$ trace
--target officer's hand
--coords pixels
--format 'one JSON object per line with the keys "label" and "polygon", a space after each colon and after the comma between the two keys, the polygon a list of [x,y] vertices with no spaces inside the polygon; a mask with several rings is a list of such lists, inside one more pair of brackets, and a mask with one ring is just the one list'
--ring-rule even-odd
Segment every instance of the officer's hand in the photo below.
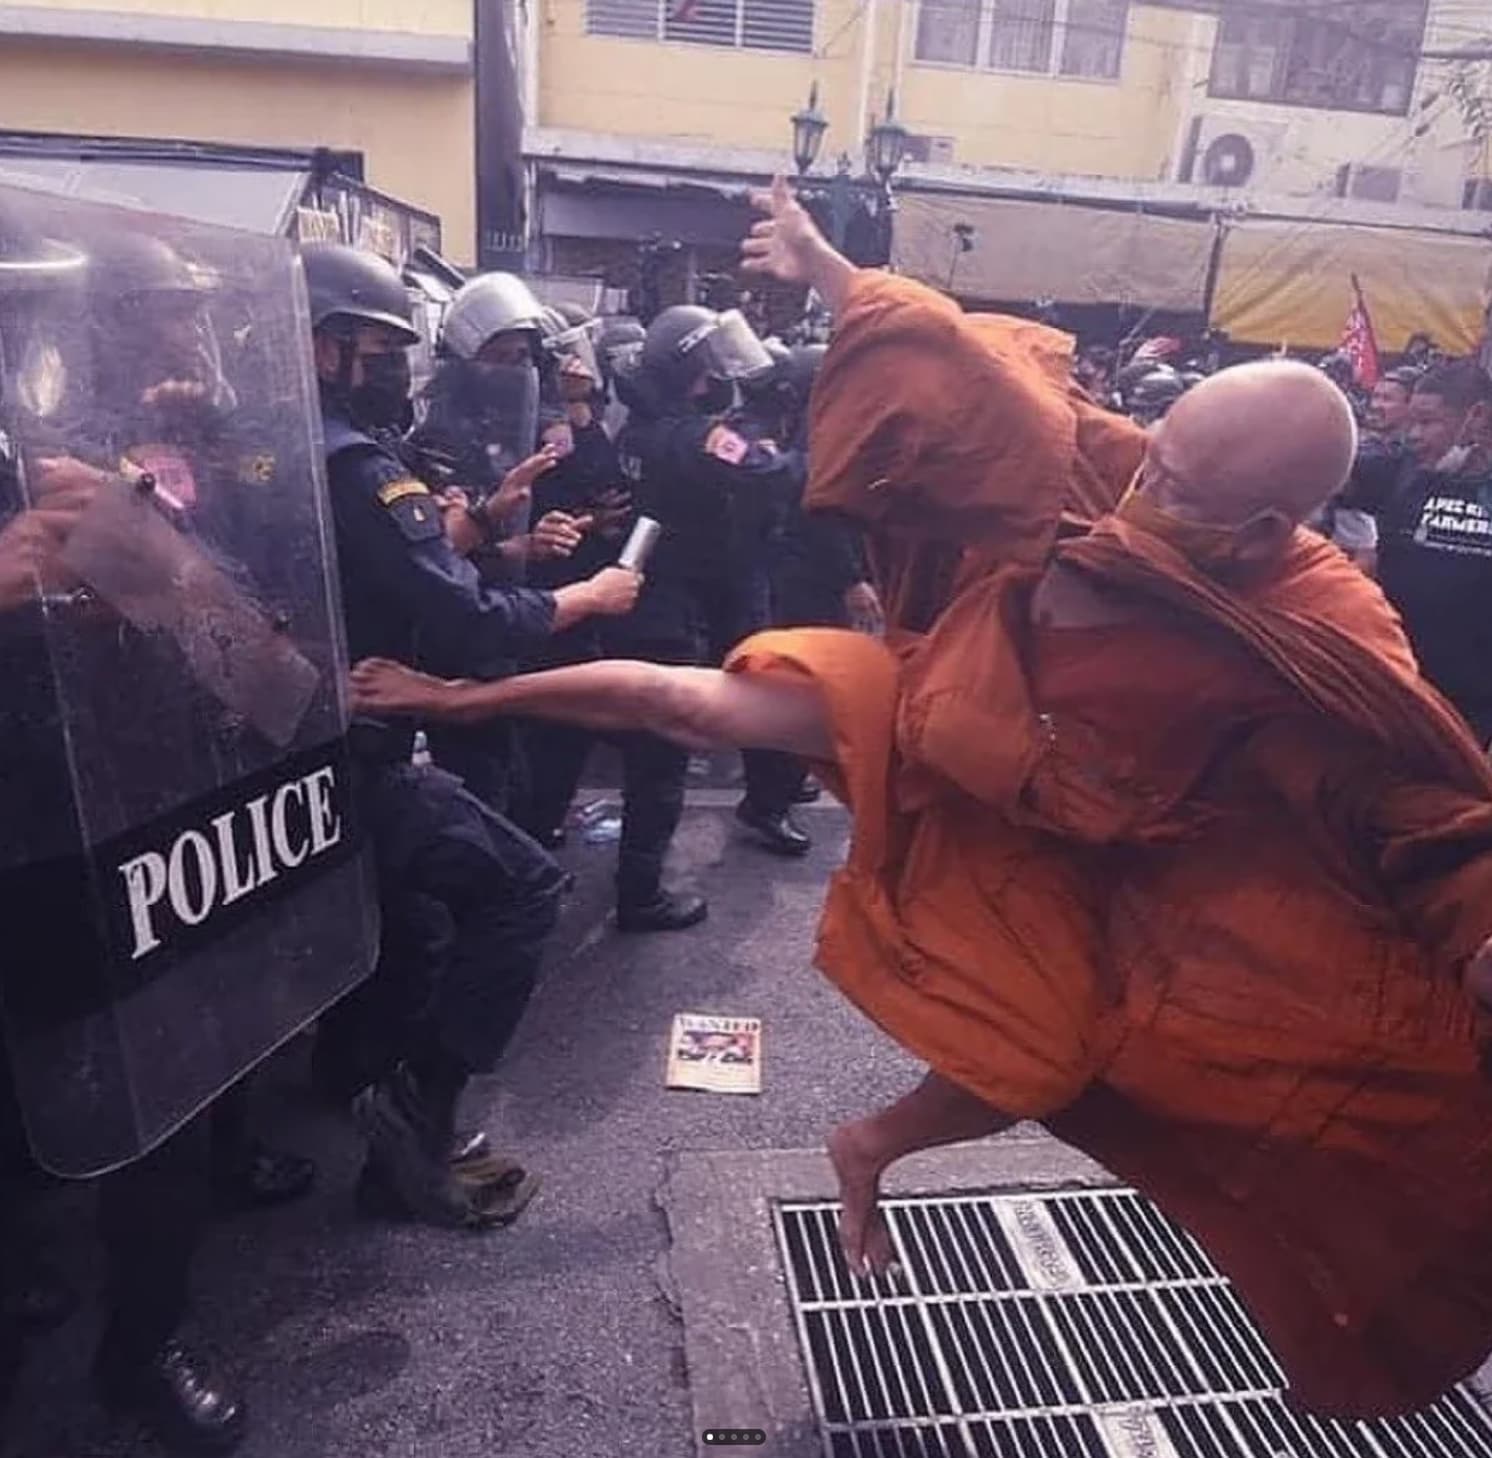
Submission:
{"label": "officer's hand", "polygon": [[361,661],[353,669],[351,675],[351,691],[352,707],[355,712],[406,715],[424,713],[437,714],[450,694],[453,684],[388,660],[374,658]]}
{"label": "officer's hand", "polygon": [[587,585],[592,613],[605,616],[620,616],[629,613],[636,604],[642,583],[642,576],[626,568],[609,567],[603,569],[588,580]]}
{"label": "officer's hand", "polygon": [[560,458],[560,454],[552,445],[547,445],[507,473],[498,490],[488,498],[485,509],[488,518],[495,526],[499,525],[531,499],[533,487],[538,478],[553,468]]}
{"label": "officer's hand", "polygon": [[852,627],[857,631],[880,637],[884,632],[885,625],[883,608],[875,588],[868,582],[858,582],[847,589],[844,596],[845,607]]}
{"label": "officer's hand", "polygon": [[30,471],[29,480],[36,505],[54,511],[70,511],[76,516],[89,505],[97,493],[110,479],[109,474],[72,457],[50,457],[37,460]]}
{"label": "officer's hand", "polygon": [[43,578],[49,576],[55,559],[79,514],[75,510],[38,508],[19,513],[0,532],[0,612],[9,612],[34,599],[42,585]]}
{"label": "officer's hand", "polygon": [[615,487],[600,494],[595,500],[592,513],[593,528],[604,538],[613,538],[620,535],[632,510],[632,500],[630,495],[623,487]]}
{"label": "officer's hand", "polygon": [[589,522],[589,518],[578,518],[559,511],[551,511],[541,518],[532,531],[529,543],[529,554],[532,560],[538,561],[568,558],[580,545]]}

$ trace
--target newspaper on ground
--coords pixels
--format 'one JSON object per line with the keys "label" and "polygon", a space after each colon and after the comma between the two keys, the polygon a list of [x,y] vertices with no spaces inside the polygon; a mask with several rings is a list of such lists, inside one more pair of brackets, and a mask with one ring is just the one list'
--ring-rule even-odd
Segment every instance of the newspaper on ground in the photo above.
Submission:
{"label": "newspaper on ground", "polygon": [[666,1083],[668,1087],[731,1094],[759,1094],[761,1090],[761,1041],[762,1027],[760,1019],[682,1013],[675,1015],[670,1040]]}

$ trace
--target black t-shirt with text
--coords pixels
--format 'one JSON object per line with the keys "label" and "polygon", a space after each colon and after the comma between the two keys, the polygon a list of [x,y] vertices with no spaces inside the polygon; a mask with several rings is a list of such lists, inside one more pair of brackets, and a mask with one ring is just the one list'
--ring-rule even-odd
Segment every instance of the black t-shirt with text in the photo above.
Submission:
{"label": "black t-shirt with text", "polygon": [[1384,591],[1401,615],[1424,674],[1462,712],[1484,742],[1492,737],[1492,474],[1449,475],[1422,471],[1407,479],[1380,515],[1379,578]]}

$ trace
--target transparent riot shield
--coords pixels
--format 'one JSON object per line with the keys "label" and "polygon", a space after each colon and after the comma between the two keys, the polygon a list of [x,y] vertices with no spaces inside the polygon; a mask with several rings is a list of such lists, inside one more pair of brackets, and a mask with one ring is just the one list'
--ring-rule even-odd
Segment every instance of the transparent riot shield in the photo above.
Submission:
{"label": "transparent riot shield", "polygon": [[149,1150],[352,987],[372,968],[377,910],[346,749],[345,654],[330,538],[316,397],[298,263],[285,242],[71,199],[0,188],[0,518],[72,497],[83,511],[41,570],[40,597],[0,615],[0,922],[7,930],[0,981],[8,1069],[32,1151],[45,1168],[67,1177],[97,1174]]}

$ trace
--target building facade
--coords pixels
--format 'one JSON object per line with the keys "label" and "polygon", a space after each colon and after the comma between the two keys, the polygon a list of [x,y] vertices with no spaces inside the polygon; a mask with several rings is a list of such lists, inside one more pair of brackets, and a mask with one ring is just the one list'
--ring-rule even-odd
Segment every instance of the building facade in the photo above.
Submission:
{"label": "building facade", "polygon": [[439,216],[450,255],[464,263],[474,260],[478,241],[472,0],[220,0],[34,0],[27,4],[0,4],[0,130],[160,138],[285,148],[327,148],[362,153],[365,180],[383,191]]}
{"label": "building facade", "polygon": [[[1314,10],[1283,0],[1141,3],[1137,0],[526,0],[525,95],[533,261],[560,272],[606,269],[620,278],[636,268],[634,239],[657,234],[675,272],[692,285],[724,268],[747,212],[746,191],[774,170],[790,170],[791,118],[815,88],[829,127],[818,172],[832,171],[841,154],[860,173],[863,139],[890,99],[912,138],[899,182],[898,265],[982,301],[1005,302],[1051,296],[1076,304],[1122,299],[1167,314],[1209,312],[1219,290],[1231,300],[1229,270],[1213,246],[1225,226],[1240,258],[1257,239],[1247,272],[1270,281],[1259,260],[1342,269],[1382,276],[1381,292],[1406,297],[1408,266],[1443,266],[1383,237],[1368,258],[1320,246],[1309,261],[1254,219],[1281,218],[1298,232],[1312,224],[1369,228],[1443,232],[1453,240],[1458,296],[1432,310],[1445,326],[1478,312],[1486,270],[1475,242],[1492,221],[1488,142],[1453,87],[1492,85],[1473,68],[1422,56],[1492,42],[1492,17],[1483,0],[1347,0]],[[1079,207],[1109,210],[1106,219],[1080,217]]]}

